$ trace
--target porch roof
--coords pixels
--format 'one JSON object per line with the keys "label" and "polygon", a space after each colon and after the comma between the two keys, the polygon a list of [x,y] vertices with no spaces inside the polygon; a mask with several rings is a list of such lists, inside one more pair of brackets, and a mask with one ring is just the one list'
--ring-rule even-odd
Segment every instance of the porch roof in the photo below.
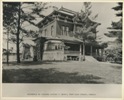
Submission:
{"label": "porch roof", "polygon": [[[62,38],[58,37],[50,37],[46,36],[48,37],[41,37],[41,39],[44,38],[47,40],[51,40],[62,41],[65,43],[79,44],[83,43],[83,41],[79,39],[72,37],[71,38],[65,37],[60,37]],[[86,42],[85,41],[86,45],[90,45],[101,48],[103,47],[99,44],[97,43],[91,43],[87,41]]]}
{"label": "porch roof", "polygon": [[71,38],[67,37],[63,37],[59,38],[60,37],[44,37],[48,40],[59,40],[64,42],[77,43],[75,44],[80,43],[84,42],[79,39],[77,39],[73,37]]}

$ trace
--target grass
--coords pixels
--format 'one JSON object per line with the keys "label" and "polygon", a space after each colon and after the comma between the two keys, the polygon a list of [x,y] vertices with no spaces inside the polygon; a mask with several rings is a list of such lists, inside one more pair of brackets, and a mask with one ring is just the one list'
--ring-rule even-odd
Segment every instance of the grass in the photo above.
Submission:
{"label": "grass", "polygon": [[113,68],[118,69],[122,69],[122,66],[110,66]]}
{"label": "grass", "polygon": [[73,73],[61,72],[57,71],[53,68],[48,69],[44,69],[40,68],[41,69],[15,69],[3,70],[3,83],[85,83],[90,84],[92,83],[99,84],[104,82],[100,81],[101,77],[95,76],[90,74],[84,75],[79,75],[79,74],[75,72]]}
{"label": "grass", "polygon": [[23,62],[19,64],[18,64],[15,62],[10,63],[10,65],[3,64],[3,82],[6,83],[74,83],[95,84],[122,84],[122,65],[114,64],[103,63],[84,61],[86,62],[67,61],[69,62]]}

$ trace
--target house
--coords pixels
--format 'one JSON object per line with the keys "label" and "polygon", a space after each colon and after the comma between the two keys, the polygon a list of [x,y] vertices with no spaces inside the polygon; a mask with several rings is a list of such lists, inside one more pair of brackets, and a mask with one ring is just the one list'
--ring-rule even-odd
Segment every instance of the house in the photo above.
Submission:
{"label": "house", "polygon": [[[7,58],[8,56],[8,61],[11,62],[16,61],[17,60],[16,51],[16,43],[10,40],[10,37],[14,37],[15,36],[11,34],[10,35],[8,31],[7,33],[5,29],[2,31],[4,31],[3,35],[2,48],[3,52],[2,53],[2,62],[7,62]],[[22,46],[22,44],[20,44],[20,57],[22,53],[21,52],[23,51]]]}
{"label": "house", "polygon": [[[7,62],[8,59],[8,63],[9,62],[17,61],[17,48],[16,39],[16,35],[11,33],[12,32],[9,32],[4,26],[3,29],[3,42],[2,40],[3,46],[2,45],[3,50],[2,59],[3,62]],[[23,41],[20,41],[19,46],[20,60],[23,61],[23,60],[25,61],[29,60],[33,60],[34,57],[32,51],[33,53],[33,48],[35,44],[33,40],[32,42],[33,38],[30,37],[32,36],[26,36],[25,33],[21,33],[20,35],[20,39]],[[25,27],[23,26],[27,25],[25,28],[25,30],[32,32],[31,29],[33,29],[33,32],[34,30],[36,35],[38,30],[38,27],[35,26],[30,24],[31,23],[26,22],[22,24],[25,24],[21,27]],[[30,51],[30,52],[27,51],[31,50]]]}
{"label": "house", "polygon": [[[81,38],[76,35],[76,31],[82,26],[82,22],[81,24],[80,21],[74,21],[74,18],[77,13],[77,12],[61,7],[60,9],[56,9],[37,24],[39,28],[39,34],[38,38],[37,38],[32,41],[35,41],[36,45],[34,48],[34,58],[39,61],[43,60],[52,61],[57,61],[77,60],[77,61],[81,59],[79,58],[82,58],[83,50],[83,44],[82,46],[83,40],[82,42]],[[96,43],[96,44],[86,41],[85,52],[86,55],[92,56],[96,56],[100,55],[102,56],[103,47],[102,47]],[[87,23],[93,25],[98,23],[93,21],[92,21],[88,18],[86,19],[88,20]],[[95,35],[96,37],[96,32]],[[101,50],[101,54],[100,52]]]}

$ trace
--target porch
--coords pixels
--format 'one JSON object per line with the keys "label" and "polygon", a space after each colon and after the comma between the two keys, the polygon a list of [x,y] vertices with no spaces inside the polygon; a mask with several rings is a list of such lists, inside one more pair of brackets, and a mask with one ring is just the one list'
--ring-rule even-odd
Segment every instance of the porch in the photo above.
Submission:
{"label": "porch", "polygon": [[98,57],[102,57],[103,55],[103,48],[101,48],[95,45],[87,44],[86,44],[84,49],[83,50],[83,45],[80,43],[76,44],[70,43],[65,43],[64,54],[65,55],[67,60],[77,60],[77,61],[81,58],[79,57],[83,57],[84,52],[86,56],[93,56],[94,58]]}
{"label": "porch", "polygon": [[[98,56],[102,56],[103,54],[103,49],[96,45],[89,44],[87,43],[86,42],[85,47],[84,49],[83,45],[81,41],[72,40],[74,41],[63,39],[47,39],[47,40],[43,42],[39,41],[41,42],[37,42],[41,45],[37,47],[37,50],[40,51],[40,52],[39,54],[39,52],[37,52],[37,56],[36,54],[38,61],[44,60],[42,61],[46,60],[44,61],[65,61],[72,60],[81,61],[79,60],[84,58],[83,57],[84,53],[87,56],[94,56],[92,57],[96,56],[94,57]],[[41,53],[43,54],[42,55],[40,54]],[[42,43],[43,45],[40,44]],[[40,55],[40,58],[37,57],[39,57]]]}

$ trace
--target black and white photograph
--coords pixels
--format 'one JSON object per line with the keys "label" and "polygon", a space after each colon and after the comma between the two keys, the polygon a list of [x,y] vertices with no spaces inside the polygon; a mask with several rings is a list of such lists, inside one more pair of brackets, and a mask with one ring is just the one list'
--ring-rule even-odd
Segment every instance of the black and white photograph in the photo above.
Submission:
{"label": "black and white photograph", "polygon": [[123,8],[123,2],[28,2],[12,2],[2,1],[2,15],[3,21],[2,28],[3,26],[2,37],[2,84],[41,84],[39,85],[45,84],[52,85],[57,84],[61,85],[65,84],[69,85],[77,85],[75,84],[84,85],[113,85],[122,85],[122,44]]}

